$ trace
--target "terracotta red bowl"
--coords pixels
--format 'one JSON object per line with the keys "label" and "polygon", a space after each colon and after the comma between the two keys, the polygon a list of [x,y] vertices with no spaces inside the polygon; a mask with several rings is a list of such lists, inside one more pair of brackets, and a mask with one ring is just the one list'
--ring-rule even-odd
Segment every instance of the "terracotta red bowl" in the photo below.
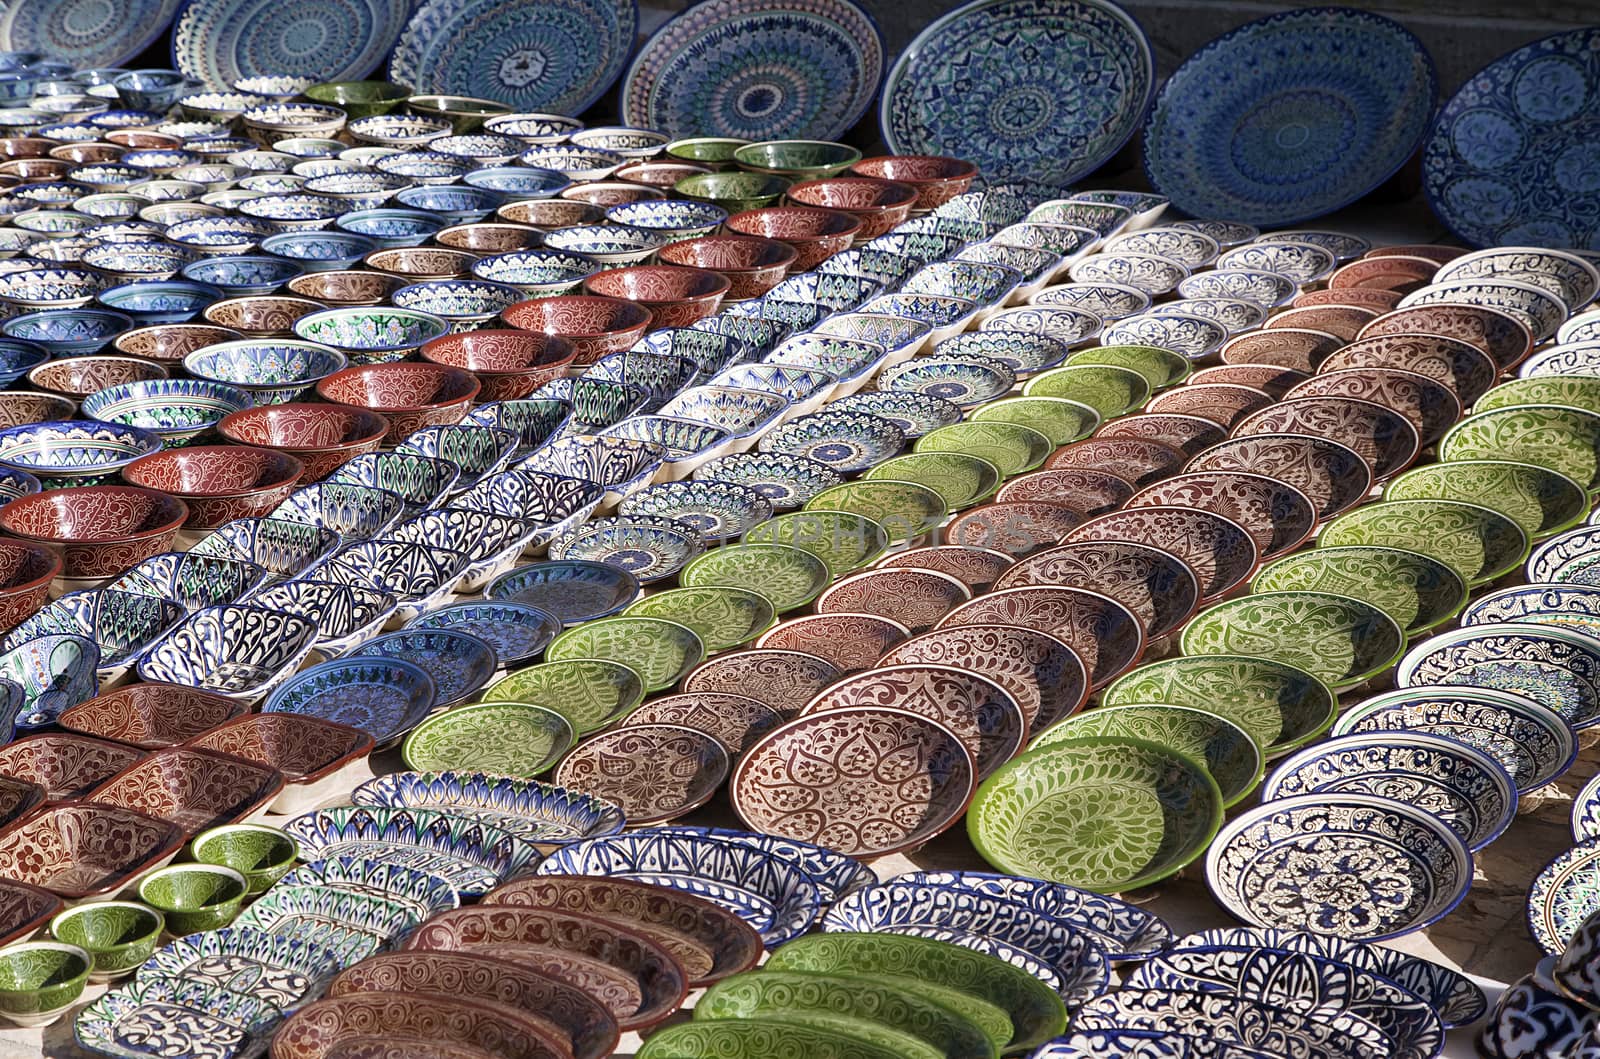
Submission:
{"label": "terracotta red bowl", "polygon": [[206,322],[239,331],[250,337],[288,337],[293,335],[293,325],[300,317],[327,308],[322,303],[305,298],[280,295],[263,295],[225,299],[208,306],[202,314]]}
{"label": "terracotta red bowl", "polygon": [[58,419],[71,419],[77,408],[77,402],[57,395],[18,390],[0,392],[0,429]]}
{"label": "terracotta red bowl", "polygon": [[618,169],[614,175],[615,179],[670,191],[678,181],[697,175],[713,172],[710,167],[683,162],[661,161],[640,161],[630,163]]}
{"label": "terracotta red bowl", "polygon": [[654,315],[653,328],[682,328],[715,313],[731,286],[730,281],[717,272],[701,268],[667,264],[631,266],[600,271],[583,280],[583,287],[588,294],[628,299],[646,307]]}
{"label": "terracotta red bowl", "polygon": [[911,186],[918,194],[913,209],[920,212],[932,210],[968,190],[978,172],[978,167],[971,162],[946,156],[920,155],[872,156],[855,163],[849,171],[860,176],[893,181]]}
{"label": "terracotta red bowl", "polygon": [[480,256],[467,251],[446,247],[419,246],[386,248],[373,251],[363,259],[367,267],[415,282],[424,280],[460,278],[466,276],[471,265]]}
{"label": "terracotta red bowl", "polygon": [[182,323],[148,326],[124,332],[113,341],[113,347],[120,353],[164,364],[177,364],[189,353],[209,345],[244,339],[244,334],[231,328],[202,323]]}
{"label": "terracotta red bowl", "polygon": [[713,270],[729,281],[728,300],[744,300],[762,296],[779,283],[799,256],[792,246],[774,239],[747,235],[713,235],[666,244],[658,253],[659,259],[665,263]]}
{"label": "terracotta red bowl", "polygon": [[885,234],[908,218],[919,197],[916,189],[907,184],[866,177],[842,177],[830,179],[807,181],[793,185],[787,192],[788,199],[797,204],[838,210],[862,220],[862,227],[855,237],[860,240],[867,240]]}
{"label": "terracotta red bowl", "polygon": [[377,450],[388,429],[388,421],[374,412],[363,408],[304,402],[262,406],[233,413],[219,421],[218,430],[222,436],[240,444],[270,448],[292,455],[303,464],[302,482],[320,480],[353,457]]}
{"label": "terracotta red bowl", "polygon": [[562,191],[560,197],[567,200],[583,202],[604,208],[643,201],[664,200],[668,195],[660,188],[638,183],[622,181],[610,181],[575,185]]}
{"label": "terracotta red bowl", "polygon": [[322,379],[315,385],[318,395],[329,401],[371,410],[386,419],[389,425],[386,443],[395,444],[417,430],[427,427],[456,424],[463,419],[480,390],[479,381],[468,370],[436,363],[396,362],[349,367]]}
{"label": "terracotta red bowl", "polygon": [[131,356],[93,355],[52,360],[28,371],[28,382],[40,390],[71,399],[79,399],[108,387],[135,382],[151,381],[168,377],[167,368],[154,362]]}
{"label": "terracotta red bowl", "polygon": [[50,490],[13,500],[0,509],[0,530],[24,540],[44,544],[58,550],[63,560],[62,576],[69,579],[96,580],[113,577],[146,558],[168,549],[188,515],[187,505],[178,498],[156,490],[134,486],[104,485]]}
{"label": "terracotta red bowl", "polygon": [[556,335],[569,341],[574,347],[574,366],[585,366],[610,353],[626,350],[635,344],[652,325],[655,316],[647,307],[620,298],[584,295],[564,295],[518,302],[501,311],[501,319],[512,328]]}
{"label": "terracotta red bowl", "polygon": [[304,273],[290,280],[286,286],[294,294],[320,302],[329,307],[344,307],[377,305],[406,284],[406,280],[386,273],[361,270],[331,270],[327,271]]}
{"label": "terracotta red bowl", "polygon": [[452,226],[441,230],[433,235],[434,241],[445,247],[469,251],[478,254],[492,255],[539,247],[543,241],[543,235],[539,230],[526,225],[510,223],[482,222]]}
{"label": "terracotta red bowl", "polygon": [[764,237],[782,241],[797,250],[797,259],[790,267],[791,272],[809,271],[834,254],[848,248],[863,226],[859,219],[841,211],[807,206],[784,206],[751,210],[735,214],[727,219],[725,226],[730,232]]}
{"label": "terracotta red bowl", "polygon": [[33,614],[47,602],[53,579],[62,572],[62,559],[43,543],[0,538],[0,632],[8,631]]}
{"label": "terracotta red bowl", "polygon": [[268,448],[236,445],[214,445],[165,450],[138,459],[123,469],[122,477],[131,484],[159,490],[180,497],[191,511],[185,525],[191,529],[212,529],[234,519],[264,516],[280,504],[297,486],[305,468],[302,462],[289,454]]}
{"label": "terracotta red bowl", "polygon": [[419,350],[425,361],[463,369],[476,375],[481,387],[479,397],[486,402],[525,398],[547,382],[561,376],[576,355],[572,343],[558,336],[516,329],[484,329],[447,335],[428,341]]}
{"label": "terracotta red bowl", "polygon": [[495,215],[502,220],[515,224],[521,224],[543,230],[598,223],[604,220],[604,210],[590,203],[566,199],[545,199],[513,202],[498,207]]}

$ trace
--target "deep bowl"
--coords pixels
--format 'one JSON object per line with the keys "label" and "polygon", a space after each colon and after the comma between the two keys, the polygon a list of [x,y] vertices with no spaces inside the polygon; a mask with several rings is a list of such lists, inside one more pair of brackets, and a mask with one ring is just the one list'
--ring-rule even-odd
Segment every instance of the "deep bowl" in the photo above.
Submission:
{"label": "deep bowl", "polygon": [[865,241],[885,234],[907,219],[918,198],[917,190],[906,184],[866,177],[838,177],[829,179],[807,181],[793,185],[786,194],[796,204],[837,210],[848,214],[863,222],[857,238]]}
{"label": "deep bowl", "polygon": [[202,315],[207,323],[232,328],[252,337],[288,337],[294,334],[295,323],[302,317],[322,309],[321,304],[308,299],[281,295],[264,295],[225,299],[214,303],[205,309]]}
{"label": "deep bowl", "polygon": [[505,329],[484,329],[453,334],[430,340],[420,349],[423,359],[432,363],[461,369],[475,374],[480,384],[479,399],[485,401],[511,400],[529,396],[546,383],[561,376],[576,356],[573,344],[564,338],[533,331]]}
{"label": "deep bowl", "polygon": [[182,499],[190,511],[184,526],[190,529],[213,529],[233,519],[265,516],[292,493],[304,473],[304,463],[287,453],[267,448],[239,445],[195,446],[155,453],[135,461],[123,470],[122,477],[131,484],[165,492]]}
{"label": "deep bowl", "polygon": [[308,315],[295,322],[295,333],[304,340],[324,344],[340,351],[354,364],[377,364],[401,360],[413,353],[426,341],[449,333],[451,324],[438,316],[414,310],[383,307],[362,308],[350,307],[320,311]]}
{"label": "deep bowl", "polygon": [[0,465],[34,475],[47,487],[63,485],[86,485],[109,479],[119,470],[140,457],[162,449],[162,440],[147,430],[84,419],[72,419],[22,425],[0,431]]}
{"label": "deep bowl", "polygon": [[680,180],[673,187],[674,194],[719,206],[731,212],[752,210],[771,206],[778,202],[790,185],[790,181],[779,176],[745,172],[717,172],[693,175]]}
{"label": "deep bowl", "polygon": [[837,142],[794,139],[764,141],[737,148],[734,153],[734,162],[747,171],[777,175],[797,180],[809,180],[835,176],[862,159],[862,154],[856,148]]}
{"label": "deep bowl", "polygon": [[28,383],[41,390],[73,399],[81,399],[102,389],[126,384],[167,378],[167,370],[159,364],[133,357],[94,355],[53,360],[28,371]]}
{"label": "deep bowl", "polygon": [[51,490],[14,500],[0,508],[0,529],[14,536],[55,548],[62,554],[62,577],[77,580],[100,580],[114,576],[145,559],[168,549],[189,512],[184,502],[165,493],[137,486],[103,485]]}
{"label": "deep bowl", "polygon": [[76,410],[77,402],[60,396],[29,391],[0,391],[0,429],[34,423],[72,418]]}
{"label": "deep bowl", "polygon": [[731,285],[729,280],[716,272],[702,268],[674,265],[640,265],[600,271],[582,281],[585,292],[592,295],[629,300],[648,309],[653,316],[651,328],[686,327],[716,312]]}
{"label": "deep bowl", "polygon": [[42,543],[23,540],[0,539],[0,632],[8,631],[32,615],[47,602],[53,579],[62,572],[62,561],[56,553]]}
{"label": "deep bowl", "polygon": [[851,172],[862,176],[897,182],[914,188],[918,195],[913,209],[919,212],[932,210],[967,190],[977,175],[978,167],[969,161],[943,156],[917,155],[895,155],[864,158],[850,167]]}
{"label": "deep bowl", "polygon": [[179,937],[201,931],[214,930],[232,921],[239,912],[249,886],[243,874],[233,868],[209,864],[182,864],[158,869],[140,878],[137,891],[140,900],[164,914],[169,934]]}
{"label": "deep bowl", "polygon": [[727,300],[740,301],[761,296],[777,285],[797,259],[798,253],[792,246],[774,239],[749,235],[714,235],[667,244],[659,253],[660,260],[669,264],[695,267],[715,271],[729,281]]}
{"label": "deep bowl", "polygon": [[143,327],[122,333],[113,342],[113,349],[120,353],[166,365],[182,361],[188,354],[207,346],[244,339],[243,333],[231,328],[202,323],[186,323]]}
{"label": "deep bowl", "polygon": [[288,282],[288,289],[296,295],[322,302],[332,307],[372,306],[384,301],[394,292],[405,285],[405,280],[385,273],[363,270],[334,269],[326,271],[310,271],[296,277]]}
{"label": "deep bowl", "polygon": [[303,95],[312,101],[338,106],[352,119],[388,113],[399,107],[412,92],[409,86],[378,80],[356,80],[314,84],[304,90]]}
{"label": "deep bowl", "polygon": [[534,249],[498,253],[474,262],[470,270],[476,278],[510,285],[531,296],[544,297],[575,292],[583,279],[600,269],[598,263],[582,255],[547,249]]}
{"label": "deep bowl", "polygon": [[143,964],[155,950],[165,925],[164,917],[160,913],[137,902],[125,901],[101,901],[77,906],[60,913],[50,923],[50,933],[56,940],[85,950],[92,958],[91,982],[106,982],[130,973]]}
{"label": "deep bowl", "polygon": [[8,386],[14,383],[31,369],[46,362],[51,354],[45,347],[29,342],[17,339],[2,339],[0,343],[0,387]]}
{"label": "deep bowl", "polygon": [[194,837],[190,850],[198,863],[228,867],[244,875],[250,895],[262,893],[291,869],[296,861],[299,851],[298,842],[277,828],[256,824],[228,824],[207,830]]}
{"label": "deep bowl", "polygon": [[202,283],[186,280],[127,283],[102,292],[96,296],[96,303],[108,309],[125,314],[141,325],[169,324],[190,322],[206,307],[221,298],[223,292],[218,288]]}
{"label": "deep bowl", "polygon": [[807,206],[789,206],[751,210],[734,214],[725,224],[730,232],[773,239],[786,243],[797,251],[797,259],[791,267],[792,272],[809,271],[834,254],[847,249],[860,232],[863,225],[859,219],[841,211]]}
{"label": "deep bowl", "polygon": [[260,405],[283,404],[303,395],[319,380],[345,367],[346,359],[342,353],[321,344],[290,339],[245,339],[222,342],[202,347],[185,355],[182,361],[185,371],[196,378],[223,384],[246,392]]}
{"label": "deep bowl", "polygon": [[79,999],[88,980],[93,960],[83,948],[57,941],[33,941],[11,945],[0,951],[0,1014],[18,1025],[29,1027],[43,1026],[53,1022]]}
{"label": "deep bowl", "polygon": [[291,455],[304,465],[300,481],[309,482],[321,479],[354,457],[377,450],[389,428],[389,421],[372,410],[350,406],[296,402],[248,409],[225,417],[219,424],[219,432],[227,439],[243,445],[260,446]]}
{"label": "deep bowl", "polygon": [[607,354],[628,349],[642,337],[654,319],[650,310],[633,302],[618,298],[586,295],[573,295],[523,301],[511,306],[501,313],[502,320],[513,328],[556,335],[570,341],[574,349],[573,365],[587,366]]}
{"label": "deep bowl", "polygon": [[462,368],[425,362],[364,365],[345,369],[319,382],[316,387],[318,395],[328,401],[370,410],[384,417],[389,426],[387,440],[392,444],[425,427],[454,424],[464,418],[481,386],[475,376]]}
{"label": "deep bowl", "polygon": [[224,415],[253,406],[254,402],[248,393],[220,383],[194,379],[161,379],[156,381],[129,383],[106,388],[85,397],[80,409],[86,417],[102,422],[147,430],[161,438],[166,446],[183,446],[210,432]]}

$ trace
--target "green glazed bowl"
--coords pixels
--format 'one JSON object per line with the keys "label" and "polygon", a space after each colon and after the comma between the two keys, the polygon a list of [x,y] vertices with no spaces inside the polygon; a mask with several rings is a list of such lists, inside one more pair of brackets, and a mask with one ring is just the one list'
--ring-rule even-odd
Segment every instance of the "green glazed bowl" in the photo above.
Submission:
{"label": "green glazed bowl", "polygon": [[969,415],[971,422],[1008,422],[1028,427],[1042,433],[1057,447],[1090,436],[1100,423],[1100,416],[1093,408],[1081,402],[1059,397],[1032,396],[1004,398],[979,407]]}
{"label": "green glazed bowl", "polygon": [[92,965],[90,954],[80,947],[56,941],[34,941],[10,945],[0,950],[0,1014],[21,1026],[40,1026],[49,1024],[71,1007],[81,995],[88,980]]}
{"label": "green glazed bowl", "polygon": [[579,737],[608,727],[624,717],[641,703],[644,693],[643,681],[635,670],[623,663],[609,660],[580,658],[542,663],[512,674],[485,689],[482,697],[488,701],[512,701],[533,703],[562,714]]}
{"label": "green glazed bowl", "polygon": [[938,428],[918,439],[912,448],[915,453],[940,452],[960,453],[979,457],[994,465],[1005,478],[1040,467],[1056,448],[1048,436],[1033,428],[1009,422],[973,421]]}
{"label": "green glazed bowl", "polygon": [[[752,589],[728,586],[688,586],[657,592],[634,603],[623,611],[624,615],[662,618],[691,628],[699,635],[709,652],[726,650],[749,642],[775,623],[777,613],[773,603],[764,595]],[[758,578],[749,583],[765,585]]]}
{"label": "green glazed bowl", "polygon": [[647,693],[664,690],[674,684],[705,658],[705,647],[699,636],[689,627],[664,619],[632,616],[613,616],[585,623],[567,630],[558,636],[545,651],[547,661],[598,658],[621,663],[638,672]]}
{"label": "green glazed bowl", "polygon": [[1052,396],[1075,400],[1093,407],[1105,420],[1120,416],[1142,407],[1151,395],[1151,386],[1144,375],[1134,369],[1111,365],[1077,364],[1057,368],[1034,377],[1025,384],[1022,391],[1025,396]]}
{"label": "green glazed bowl", "polygon": [[1311,549],[1283,558],[1261,569],[1252,583],[1253,592],[1302,591],[1326,592],[1367,601],[1385,611],[1404,629],[1409,638],[1452,619],[1467,604],[1468,587],[1460,574],[1444,562],[1418,552],[1392,547],[1354,545]]}
{"label": "green glazed bowl", "polygon": [[1251,594],[1217,604],[1197,614],[1182,631],[1180,643],[1186,655],[1217,654],[1263,657],[1308,671],[1337,691],[1356,687],[1397,663],[1406,646],[1405,633],[1395,619],[1370,602],[1320,591],[1277,591]]}
{"label": "green glazed bowl", "polygon": [[928,487],[939,493],[949,511],[954,512],[976,505],[991,496],[999,486],[1003,478],[997,466],[982,457],[966,453],[942,452],[921,452],[892,457],[866,472],[862,478],[869,481],[890,480],[914,482]]}
{"label": "green glazed bowl", "polygon": [[164,914],[167,932],[174,936],[182,936],[225,926],[238,916],[249,885],[241,872],[227,866],[202,864],[182,864],[158,869],[141,878],[136,889],[140,900]]}
{"label": "green glazed bowl", "polygon": [[530,780],[551,768],[576,740],[573,728],[563,715],[553,709],[529,703],[505,701],[484,701],[451,709],[429,717],[409,733],[402,745],[402,758],[410,769],[426,772],[477,772]]}
{"label": "green glazed bowl", "polygon": [[735,149],[733,156],[736,163],[747,171],[786,177],[795,180],[810,180],[836,176],[860,160],[863,154],[855,148],[841,143],[809,140],[773,140],[749,144]]}
{"label": "green glazed bowl", "polygon": [[1556,375],[1516,379],[1492,388],[1483,395],[1473,407],[1473,414],[1512,406],[1533,405],[1562,405],[1600,414],[1600,375]]}
{"label": "green glazed bowl", "polygon": [[752,141],[728,137],[695,137],[672,141],[665,149],[666,156],[681,161],[692,162],[719,168],[734,165],[734,152]]}
{"label": "green glazed bowl", "polygon": [[197,835],[191,843],[191,853],[197,862],[234,868],[245,876],[250,896],[262,893],[291,869],[299,855],[299,844],[286,833],[276,828],[257,824],[231,824],[210,829]]}
{"label": "green glazed bowl", "polygon": [[869,565],[888,551],[889,533],[874,520],[852,512],[821,510],[809,510],[780,515],[752,528],[746,535],[745,542],[784,544],[810,552],[824,562],[832,578],[838,578]]}
{"label": "green glazed bowl", "polygon": [[1490,459],[1464,460],[1433,464],[1403,473],[1386,485],[1383,494],[1385,500],[1436,499],[1464,502],[1490,508],[1516,521],[1531,540],[1538,541],[1580,524],[1589,512],[1589,496],[1579,483],[1555,470],[1529,463]]}
{"label": "green glazed bowl", "polygon": [[684,1059],[691,1056],[721,1059],[769,1059],[794,1056],[809,1059],[935,1059],[944,1053],[913,1037],[866,1020],[842,1018],[812,1020],[770,1017],[755,1019],[715,1019],[680,1023],[652,1033],[635,1055],[635,1059]]}
{"label": "green glazed bowl", "polygon": [[1318,546],[1374,545],[1400,548],[1426,554],[1451,566],[1474,587],[1491,581],[1521,566],[1532,546],[1524,530],[1509,517],[1484,506],[1447,500],[1420,499],[1416,500],[1387,500],[1355,509],[1329,522],[1319,534]]}
{"label": "green glazed bowl", "polygon": [[1153,392],[1182,383],[1193,372],[1193,365],[1188,359],[1179,354],[1161,347],[1140,345],[1115,345],[1085,349],[1068,355],[1065,365],[1099,365],[1123,367],[1136,371],[1143,375]]}
{"label": "green glazed bowl", "polygon": [[408,109],[413,113],[429,117],[444,119],[451,123],[453,133],[459,135],[476,131],[489,118],[511,113],[513,108],[492,100],[455,95],[423,94],[411,96],[406,102]]}
{"label": "green glazed bowl", "polygon": [[1509,460],[1536,464],[1567,475],[1592,493],[1600,489],[1600,414],[1560,405],[1518,405],[1475,414],[1454,426],[1438,444],[1439,459],[1449,462],[1465,460]]}
{"label": "green glazed bowl", "polygon": [[390,113],[407,100],[413,90],[408,86],[380,80],[358,80],[313,84],[303,92],[306,97],[316,102],[336,105],[345,111],[351,119],[356,119]]}
{"label": "green glazed bowl", "polygon": [[58,941],[75,946],[89,953],[93,964],[88,981],[103,983],[133,972],[148,959],[158,945],[166,921],[161,913],[140,903],[125,901],[108,901],[78,905],[57,915],[50,923],[50,934]]}
{"label": "green glazed bowl", "polygon": [[826,563],[812,552],[788,545],[743,543],[710,550],[692,560],[679,574],[680,586],[697,588],[742,588],[749,585],[759,585],[761,594],[765,596],[779,614],[802,607],[814,600],[828,585],[832,576]]}
{"label": "green glazed bowl", "polygon": [[678,196],[719,206],[731,214],[772,206],[780,200],[791,184],[781,177],[755,173],[730,171],[689,176],[674,184],[674,193]]}
{"label": "green glazed bowl", "polygon": [[827,488],[807,502],[805,510],[829,510],[853,512],[878,522],[888,533],[891,544],[906,543],[933,531],[945,520],[948,511],[942,496],[935,490],[919,483],[891,479],[850,482]]}

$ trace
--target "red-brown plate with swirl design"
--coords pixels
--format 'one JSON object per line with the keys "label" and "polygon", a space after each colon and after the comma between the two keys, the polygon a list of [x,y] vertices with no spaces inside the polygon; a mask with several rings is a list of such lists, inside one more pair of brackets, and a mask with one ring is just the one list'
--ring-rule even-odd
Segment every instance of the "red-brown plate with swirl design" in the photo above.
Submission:
{"label": "red-brown plate with swirl design", "polygon": [[1145,628],[1132,610],[1112,597],[1089,589],[1058,586],[1028,586],[1003,590],[984,595],[954,610],[939,627],[944,628],[977,624],[1018,625],[1049,633],[1066,643],[1079,656],[1089,673],[1091,689],[1099,689],[1136,663],[1145,646]]}
{"label": "red-brown plate with swirl design", "polygon": [[1061,467],[1022,474],[1008,482],[995,494],[998,501],[1040,501],[1063,504],[1091,516],[1110,512],[1122,506],[1136,491],[1131,481],[1107,470],[1072,467]]}
{"label": "red-brown plate with swirl design", "polygon": [[1402,333],[1365,337],[1344,347],[1325,360],[1319,370],[1324,373],[1356,368],[1389,368],[1416,372],[1438,381],[1451,388],[1464,406],[1468,408],[1493,386],[1498,376],[1498,368],[1489,354],[1465,339],[1434,335]]}
{"label": "red-brown plate with swirl design", "polygon": [[786,720],[792,719],[816,693],[843,675],[834,664],[816,655],[794,650],[758,648],[722,654],[705,662],[686,677],[682,684],[684,692],[730,692],[758,699],[776,711]]}
{"label": "red-brown plate with swirl design", "polygon": [[844,674],[871,668],[885,652],[911,635],[906,626],[890,618],[877,615],[836,613],[801,617],[784,622],[767,631],[757,641],[757,647],[798,651],[824,658]]}
{"label": "red-brown plate with swirl design", "polygon": [[948,574],[914,568],[910,569],[874,569],[846,577],[823,592],[814,605],[818,615],[849,614],[873,614],[893,620],[913,634],[930,629],[955,607],[971,598],[971,593],[962,582]]}
{"label": "red-brown plate with swirl design", "polygon": [[1460,304],[1432,304],[1398,309],[1378,317],[1363,327],[1356,339],[1402,334],[1427,334],[1465,340],[1491,356],[1500,372],[1509,370],[1528,356],[1534,345],[1533,335],[1525,324],[1511,315],[1489,307]]}
{"label": "red-brown plate with swirl design", "polygon": [[965,545],[947,545],[917,547],[892,554],[876,564],[879,569],[915,568],[947,574],[958,579],[974,594],[988,591],[996,581],[1014,562],[1011,556],[996,550]]}
{"label": "red-brown plate with swirl design", "polygon": [[728,751],[718,739],[701,731],[677,725],[653,724],[604,732],[577,745],[561,762],[556,771],[555,782],[619,804],[630,824],[660,823],[680,817],[710,800],[727,777],[731,765]]}
{"label": "red-brown plate with swirl design", "polygon": [[882,665],[929,664],[969,670],[992,680],[1011,694],[1022,710],[1030,731],[1037,731],[1082,708],[1089,693],[1087,671],[1080,657],[1062,640],[1042,631],[1014,625],[980,624],[930,631],[890,650],[882,660]]}
{"label": "red-brown plate with swirl design", "polygon": [[1247,531],[1236,522],[1210,511],[1178,507],[1145,507],[1103,515],[1073,530],[1062,543],[1102,540],[1124,540],[1151,545],[1174,553],[1194,571],[1201,585],[1201,604],[1218,599],[1247,581],[1259,562],[1259,552]]}
{"label": "red-brown plate with swirl design", "polygon": [[1233,437],[1280,433],[1299,434],[1327,438],[1345,445],[1359,453],[1371,466],[1375,481],[1382,482],[1408,467],[1420,453],[1421,445],[1417,430],[1405,416],[1391,408],[1369,401],[1343,397],[1315,397],[1286,400],[1244,418],[1233,429]]}
{"label": "red-brown plate with swirl design", "polygon": [[1437,379],[1401,369],[1366,366],[1325,372],[1290,389],[1287,399],[1318,397],[1347,397],[1381,404],[1405,415],[1417,431],[1423,449],[1434,445],[1463,414],[1462,403],[1451,388]]}
{"label": "red-brown plate with swirl design", "polygon": [[1062,545],[1020,561],[995,584],[998,590],[1038,585],[1079,587],[1099,592],[1121,602],[1138,617],[1152,643],[1176,631],[1198,608],[1200,584],[1193,570],[1181,558],[1167,550],[1141,543],[1114,540],[1110,541],[1087,541]]}
{"label": "red-brown plate with swirl design", "polygon": [[1113,474],[1137,486],[1146,485],[1181,470],[1186,458],[1181,451],[1163,443],[1140,438],[1091,438],[1059,448],[1045,464],[1048,469],[1070,468],[1084,470],[1096,470]]}
{"label": "red-brown plate with swirl design", "polygon": [[478,1049],[499,1059],[565,1059],[570,1054],[562,1042],[504,1005],[490,1005],[456,996],[448,997],[413,993],[363,992],[317,1001],[297,1011],[273,1034],[271,1059],[329,1059],[341,1041],[357,1038],[384,1038],[419,1042],[401,1053],[431,1059],[433,1045],[447,1046],[443,1055],[456,1059],[455,1045]]}
{"label": "red-brown plate with swirl design", "polygon": [[1144,489],[1129,502],[1129,508],[1160,506],[1191,507],[1215,512],[1231,519],[1249,532],[1263,559],[1274,558],[1296,548],[1310,537],[1317,524],[1316,511],[1309,497],[1292,485],[1263,475],[1221,470],[1187,472]]}

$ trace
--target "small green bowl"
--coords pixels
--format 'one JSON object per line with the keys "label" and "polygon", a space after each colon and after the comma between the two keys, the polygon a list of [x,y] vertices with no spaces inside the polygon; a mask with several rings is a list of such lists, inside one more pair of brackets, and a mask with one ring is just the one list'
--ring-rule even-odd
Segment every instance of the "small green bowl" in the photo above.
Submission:
{"label": "small green bowl", "polygon": [[412,95],[407,101],[407,108],[415,114],[447,120],[451,123],[453,133],[458,135],[475,131],[489,118],[511,113],[513,108],[493,100],[464,96],[432,94]]}
{"label": "small green bowl", "polygon": [[713,204],[734,213],[771,206],[778,202],[790,186],[790,181],[781,177],[757,173],[730,171],[689,176],[674,184],[674,191],[677,195],[694,200]]}
{"label": "small green bowl", "polygon": [[390,113],[407,100],[413,90],[409,86],[378,80],[357,80],[314,84],[305,90],[304,95],[315,102],[335,105],[344,110],[351,119],[375,116]]}
{"label": "small green bowl", "polygon": [[209,829],[196,836],[191,845],[191,852],[195,860],[204,864],[226,866],[245,875],[250,896],[264,892],[292,868],[299,855],[299,845],[294,839],[279,829],[259,824],[232,824]]}
{"label": "small green bowl", "polygon": [[226,926],[238,915],[248,888],[244,875],[233,868],[206,864],[183,864],[158,869],[143,877],[138,884],[139,899],[164,914],[168,932],[175,937]]}
{"label": "small green bowl", "polygon": [[727,137],[696,137],[673,141],[666,146],[665,153],[669,158],[709,165],[715,168],[727,168],[735,164],[734,154],[736,150],[752,142],[744,139]]}
{"label": "small green bowl", "polygon": [[156,948],[165,925],[165,918],[161,913],[140,903],[125,901],[108,901],[80,905],[58,914],[50,923],[49,932],[58,941],[81,948],[90,954],[93,966],[88,980],[98,983],[110,981],[132,972],[144,963]]}
{"label": "small green bowl", "polygon": [[18,1025],[31,1027],[49,1024],[70,1008],[83,992],[93,962],[89,953],[77,946],[56,941],[34,941],[10,945],[0,950],[0,1014]]}
{"label": "small green bowl", "polygon": [[843,143],[809,140],[771,140],[741,146],[734,151],[734,160],[742,168],[749,171],[786,177],[796,180],[821,179],[838,175],[862,159],[862,152]]}

